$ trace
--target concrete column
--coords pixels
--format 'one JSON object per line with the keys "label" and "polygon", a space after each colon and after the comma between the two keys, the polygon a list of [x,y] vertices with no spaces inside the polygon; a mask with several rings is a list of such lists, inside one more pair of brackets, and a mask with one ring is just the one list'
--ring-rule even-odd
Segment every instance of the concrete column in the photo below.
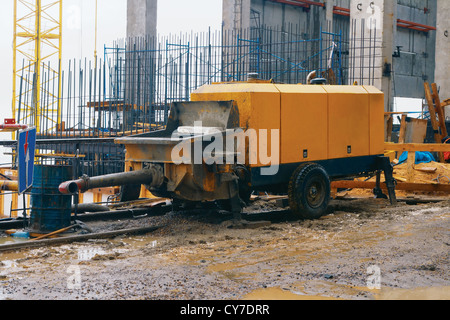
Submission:
{"label": "concrete column", "polygon": [[[146,96],[145,92],[154,92],[154,83],[153,79],[145,75],[156,67],[146,63],[145,66],[146,70],[141,70],[137,71],[136,67],[138,59],[142,59],[138,53],[134,52],[144,42],[138,41],[145,37],[148,45],[153,46],[157,37],[157,0],[127,0],[127,49],[132,52],[126,52],[125,63],[125,69],[127,74],[126,81],[128,82],[125,87],[125,103],[131,105],[136,105],[144,108],[145,105],[154,101],[144,101]],[[132,130],[133,123],[129,123],[125,118],[127,113],[124,113],[124,122],[125,130]],[[149,61],[153,61],[154,65],[154,59],[150,57]]]}
{"label": "concrete column", "polygon": [[325,0],[326,6],[326,20],[328,25],[331,26],[330,32],[331,31],[335,31],[331,28],[333,28],[333,19],[334,15],[333,14],[334,0]]}
{"label": "concrete column", "polygon": [[157,35],[157,0],[127,0],[127,37],[139,37],[148,36],[152,37]]}
{"label": "concrete column", "polygon": [[393,102],[393,80],[392,69],[394,46],[394,41],[396,33],[396,17],[397,1],[387,0],[351,0],[350,5],[350,12],[352,25],[350,29],[350,42],[353,50],[350,50],[350,69],[355,68],[355,80],[361,85],[373,85],[385,93],[385,111],[391,111]]}
{"label": "concrete column", "polygon": [[223,30],[229,31],[232,30],[240,34],[241,34],[243,30],[248,30],[250,27],[251,0],[223,0],[223,20],[222,24]]}
{"label": "concrete column", "polygon": [[[440,87],[440,96],[441,100],[450,99],[450,18],[450,1],[446,0],[437,0],[437,19],[436,42],[436,60],[435,81],[438,87]],[[450,118],[450,105],[446,109],[446,118]]]}

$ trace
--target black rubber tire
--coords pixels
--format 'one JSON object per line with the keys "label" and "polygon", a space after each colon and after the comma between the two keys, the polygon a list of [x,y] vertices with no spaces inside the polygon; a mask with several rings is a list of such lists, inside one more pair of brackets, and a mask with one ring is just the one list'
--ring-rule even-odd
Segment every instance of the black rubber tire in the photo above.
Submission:
{"label": "black rubber tire", "polygon": [[331,189],[330,180],[327,173],[323,167],[314,163],[305,163],[298,167],[291,177],[288,188],[288,195],[290,208],[293,213],[301,218],[310,220],[317,219],[326,214],[330,198]]}

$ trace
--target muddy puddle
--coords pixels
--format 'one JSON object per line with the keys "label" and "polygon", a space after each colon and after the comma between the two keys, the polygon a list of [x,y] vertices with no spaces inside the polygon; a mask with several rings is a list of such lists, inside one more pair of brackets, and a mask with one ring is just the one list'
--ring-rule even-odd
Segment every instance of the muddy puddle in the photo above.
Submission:
{"label": "muddy puddle", "polygon": [[333,298],[321,296],[313,295],[308,295],[302,292],[296,291],[284,290],[281,288],[269,288],[265,289],[259,289],[252,292],[244,296],[241,300],[335,300],[339,298]]}
{"label": "muddy puddle", "polygon": [[[203,300],[241,299],[256,300],[299,300],[358,299],[365,300],[448,299],[450,290],[449,263],[450,206],[448,202],[413,206],[402,204],[392,208],[387,202],[371,199],[354,201],[337,202],[332,205],[330,214],[318,220],[304,221],[296,219],[284,212],[274,212],[272,216],[269,211],[244,217],[253,221],[262,220],[270,222],[255,228],[245,229],[233,228],[228,217],[209,212],[171,213],[165,216],[141,219],[137,221],[101,222],[93,224],[92,228],[109,230],[137,226],[162,225],[160,229],[150,234],[139,236],[127,236],[25,250],[11,253],[0,253],[0,288],[0,299],[87,299]],[[264,208],[264,202],[254,207]],[[267,208],[276,206],[272,203]]]}
{"label": "muddy puddle", "polygon": [[10,236],[2,236],[4,237],[0,237],[0,245],[10,244],[19,243],[25,242],[29,240],[26,238],[18,238]]}
{"label": "muddy puddle", "polygon": [[241,300],[343,300],[339,298],[344,293],[346,295],[356,296],[361,295],[373,295],[375,300],[450,300],[450,287],[423,288],[403,289],[382,288],[379,290],[372,290],[362,287],[341,286],[333,284],[329,284],[322,287],[328,287],[328,296],[311,295],[304,291],[300,285],[293,289],[274,288],[258,289],[244,296]]}
{"label": "muddy puddle", "polygon": [[376,299],[381,300],[450,300],[450,287],[437,287],[433,288],[425,288],[403,289],[381,289],[380,293],[376,294]]}

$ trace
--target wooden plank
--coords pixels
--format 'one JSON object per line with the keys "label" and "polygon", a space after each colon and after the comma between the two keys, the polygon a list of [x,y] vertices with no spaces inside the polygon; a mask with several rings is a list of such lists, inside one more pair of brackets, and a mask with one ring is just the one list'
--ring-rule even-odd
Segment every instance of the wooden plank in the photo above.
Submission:
{"label": "wooden plank", "polygon": [[[445,192],[450,193],[450,184],[428,184],[416,183],[398,182],[396,186],[396,190],[409,191],[414,191],[437,192]],[[334,181],[330,184],[332,188],[345,189],[374,189],[376,186],[376,182],[368,181]],[[386,185],[383,183],[381,183],[381,188],[385,191],[387,191]]]}
{"label": "wooden plank", "polygon": [[81,235],[70,236],[52,239],[37,240],[33,240],[25,242],[16,243],[3,245],[0,246],[0,252],[14,251],[17,250],[37,247],[41,247],[53,245],[58,245],[68,243],[79,242],[83,242],[87,241],[91,239],[103,239],[112,238],[123,235],[133,235],[150,233],[155,231],[161,228],[163,226],[149,226],[151,227],[146,227],[126,229],[121,230],[111,231],[100,233]]}
{"label": "wooden plank", "polygon": [[407,167],[407,174],[406,181],[408,182],[412,182],[414,178],[414,169],[416,154],[415,152],[408,152]]}
{"label": "wooden plank", "polygon": [[388,151],[392,151],[405,152],[403,151],[412,152],[422,151],[425,152],[450,152],[450,144],[441,144],[443,143],[435,144],[421,144],[417,143],[403,144],[389,143],[385,143],[385,150]]}
{"label": "wooden plank", "polygon": [[393,119],[392,115],[386,114],[385,115],[385,141],[387,142],[391,142],[392,140],[393,121]]}
{"label": "wooden plank", "polygon": [[252,195],[251,198],[252,201],[261,200],[269,201],[274,200],[280,200],[289,198],[285,195]]}
{"label": "wooden plank", "polygon": [[418,171],[426,173],[435,173],[437,171],[437,167],[425,167],[421,168],[415,168],[416,171]]}
{"label": "wooden plank", "polygon": [[[425,97],[427,101],[428,107],[430,114],[431,123],[433,128],[435,141],[437,143],[441,143],[443,138],[439,130],[439,123],[436,117],[436,111],[435,111],[433,99],[431,91],[428,82],[425,82],[424,85],[425,93]],[[444,156],[442,152],[440,153],[439,154],[439,161],[441,162],[445,162]],[[420,150],[423,151],[425,150]]]}
{"label": "wooden plank", "polygon": [[405,143],[424,143],[426,137],[428,122],[428,120],[409,118],[407,121],[405,136]]}
{"label": "wooden plank", "polygon": [[430,114],[431,121],[434,132],[435,140],[437,143],[441,143],[442,139],[441,135],[439,132],[439,124],[436,117],[436,112],[434,107],[434,103],[430,87],[429,86],[428,82],[425,82],[424,85],[425,93],[425,97],[427,101],[428,107]]}
{"label": "wooden plank", "polygon": [[398,142],[401,144],[405,143],[406,127],[407,123],[406,122],[407,116],[406,114],[402,114],[401,123],[400,125],[399,140]]}
{"label": "wooden plank", "polygon": [[431,84],[432,90],[432,96],[434,100],[436,112],[437,112],[439,120],[439,125],[441,130],[442,138],[441,140],[448,136],[448,134],[445,121],[445,116],[443,108],[441,105],[438,89],[436,83]]}

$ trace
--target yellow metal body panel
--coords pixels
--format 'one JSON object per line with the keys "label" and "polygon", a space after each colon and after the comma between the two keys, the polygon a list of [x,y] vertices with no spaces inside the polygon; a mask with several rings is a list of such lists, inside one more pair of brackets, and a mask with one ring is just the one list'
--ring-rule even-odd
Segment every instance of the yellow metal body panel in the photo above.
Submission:
{"label": "yellow metal body panel", "polygon": [[363,87],[357,86],[322,86],[328,94],[328,128],[329,132],[328,145],[328,158],[332,159],[370,155],[369,138],[370,127],[369,112],[369,97],[367,92]]}
{"label": "yellow metal body panel", "polygon": [[384,154],[384,130],[385,132],[384,123],[384,96],[383,92],[372,86],[364,86],[364,89],[368,92],[369,96],[369,102],[370,108],[369,112],[370,124],[370,155]]}
{"label": "yellow metal body panel", "polygon": [[276,85],[281,94],[281,163],[296,163],[302,161],[314,161],[327,159],[328,141],[327,100],[327,93],[322,86],[282,85]]}
{"label": "yellow metal body panel", "polygon": [[[241,128],[259,130],[280,129],[280,163],[284,164],[373,155],[382,155],[384,151],[384,94],[374,87],[362,86],[299,85],[255,83],[225,83],[204,86],[200,88],[191,95],[191,101],[236,101],[239,109]],[[258,160],[258,164],[252,166],[262,166]]]}

